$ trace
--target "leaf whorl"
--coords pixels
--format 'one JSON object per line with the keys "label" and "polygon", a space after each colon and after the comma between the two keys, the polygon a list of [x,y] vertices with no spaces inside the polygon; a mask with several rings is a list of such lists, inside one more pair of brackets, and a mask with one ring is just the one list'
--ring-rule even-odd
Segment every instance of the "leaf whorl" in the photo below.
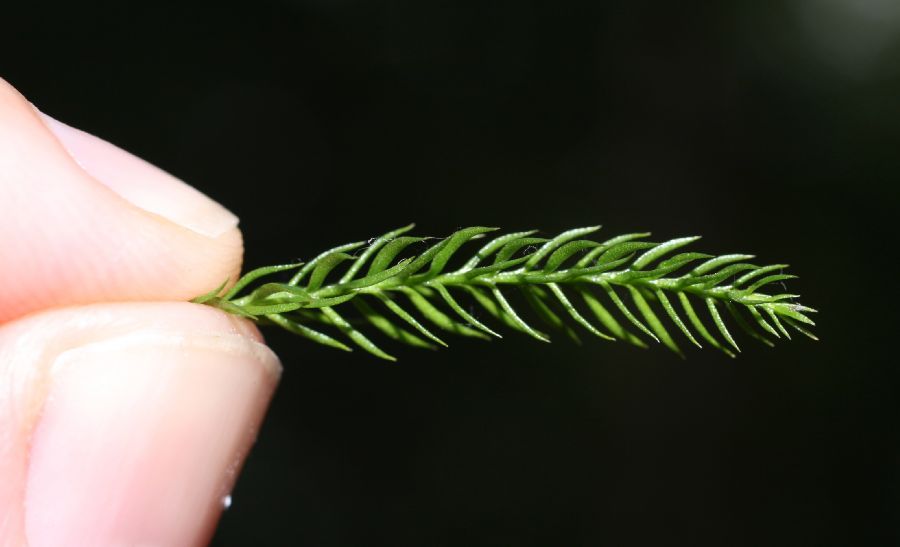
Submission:
{"label": "leaf whorl", "polygon": [[[316,342],[347,351],[352,349],[334,336],[341,336],[379,358],[394,360],[358,328],[361,322],[387,337],[410,346],[433,349],[447,344],[431,330],[436,328],[453,334],[486,339],[501,336],[482,321],[487,319],[546,342],[550,336],[530,324],[532,315],[551,329],[579,339],[571,323],[600,338],[646,347],[645,339],[660,343],[680,355],[684,354],[670,330],[699,348],[702,341],[732,357],[740,350],[724,319],[723,313],[750,337],[772,346],[774,338],[790,338],[790,329],[816,339],[807,327],[815,324],[807,314],[817,311],[796,302],[797,295],[761,292],[796,276],[782,273],[786,264],[758,266],[748,262],[753,255],[731,254],[716,256],[695,252],[676,252],[700,238],[680,237],[659,243],[646,241],[649,233],[624,234],[601,242],[584,238],[601,228],[597,226],[568,230],[552,238],[534,237],[535,231],[523,231],[492,238],[457,268],[449,269],[463,246],[496,230],[485,226],[464,228],[440,240],[405,236],[415,226],[407,225],[370,240],[342,245],[324,252],[308,262],[259,268],[242,276],[227,292],[224,285],[194,300],[263,323],[272,324]],[[533,312],[527,321],[510,300],[517,291]],[[261,281],[286,270],[297,270],[288,283]],[[350,320],[343,316],[344,307],[355,312]],[[476,318],[476,305],[484,317]],[[419,251],[406,257],[410,249]]]}

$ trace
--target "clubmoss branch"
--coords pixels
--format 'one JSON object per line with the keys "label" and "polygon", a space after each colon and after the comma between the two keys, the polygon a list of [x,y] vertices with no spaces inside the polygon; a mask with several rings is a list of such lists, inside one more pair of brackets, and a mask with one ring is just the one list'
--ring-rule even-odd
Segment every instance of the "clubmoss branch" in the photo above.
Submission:
{"label": "clubmoss branch", "polygon": [[[350,350],[338,337],[384,359],[394,360],[336,308],[351,310],[354,317],[388,338],[414,347],[431,348],[447,344],[430,329],[477,338],[499,337],[498,324],[547,342],[550,336],[531,325],[532,315],[552,330],[578,336],[563,317],[598,338],[624,341],[645,348],[645,339],[659,343],[682,356],[682,350],[669,329],[699,348],[702,341],[732,356],[740,350],[723,317],[722,310],[747,335],[771,346],[775,338],[790,338],[788,328],[815,339],[807,327],[814,325],[808,314],[816,311],[796,302],[797,294],[763,292],[796,276],[784,274],[784,264],[759,266],[749,262],[754,256],[741,254],[714,255],[677,251],[695,242],[699,237],[678,238],[659,243],[645,241],[649,233],[624,234],[601,242],[584,238],[599,230],[599,226],[569,230],[551,238],[535,237],[535,231],[518,232],[491,238],[457,268],[449,268],[462,247],[493,232],[495,228],[469,227],[429,244],[426,238],[405,236],[414,226],[409,224],[367,242],[350,243],[325,251],[306,263],[273,266],[250,271],[223,295],[224,286],[193,300],[267,324],[276,325],[308,339],[337,349]],[[508,298],[519,291],[534,312],[525,318]],[[266,281],[278,273],[296,270],[288,282]],[[425,249],[409,257],[408,251],[424,245]],[[707,315],[705,322],[693,303]]]}

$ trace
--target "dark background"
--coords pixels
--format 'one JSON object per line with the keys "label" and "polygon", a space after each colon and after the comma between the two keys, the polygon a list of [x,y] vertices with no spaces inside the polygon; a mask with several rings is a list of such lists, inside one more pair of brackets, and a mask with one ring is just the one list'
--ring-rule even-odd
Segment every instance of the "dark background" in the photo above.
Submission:
{"label": "dark background", "polygon": [[453,340],[451,349],[431,354],[384,344],[401,358],[397,365],[331,350],[273,331],[267,337],[286,365],[282,383],[213,545],[548,545],[890,545],[900,540],[900,435],[898,431],[898,373],[888,345],[895,344],[897,181],[900,174],[900,5],[890,0],[733,1],[694,6],[673,2],[475,2],[298,0],[244,3],[239,8],[81,3],[4,7],[0,74],[49,114],[120,144],[202,189],[242,217],[248,267],[310,257],[323,249],[417,220],[419,234],[442,236],[461,226],[484,223],[514,230],[538,227],[549,233],[580,225],[604,223],[604,235],[648,229],[659,238],[702,233],[702,251],[756,253],[763,262],[787,261],[802,277],[791,285],[818,314],[820,343],[798,338],[772,350],[743,338],[744,354],[734,361],[712,350],[690,351],[686,362],[657,347],[644,351],[600,341],[544,345],[513,333],[493,344]]}

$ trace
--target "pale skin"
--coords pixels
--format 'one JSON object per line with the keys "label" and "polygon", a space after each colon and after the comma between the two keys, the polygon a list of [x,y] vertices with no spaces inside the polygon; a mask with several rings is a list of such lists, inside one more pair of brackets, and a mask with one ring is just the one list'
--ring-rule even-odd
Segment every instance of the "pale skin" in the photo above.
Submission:
{"label": "pale skin", "polygon": [[205,545],[210,537],[277,384],[281,366],[252,324],[207,307],[185,302],[240,273],[243,246],[235,215],[166,173],[104,141],[45,117],[7,82],[0,80],[0,367],[0,546]]}

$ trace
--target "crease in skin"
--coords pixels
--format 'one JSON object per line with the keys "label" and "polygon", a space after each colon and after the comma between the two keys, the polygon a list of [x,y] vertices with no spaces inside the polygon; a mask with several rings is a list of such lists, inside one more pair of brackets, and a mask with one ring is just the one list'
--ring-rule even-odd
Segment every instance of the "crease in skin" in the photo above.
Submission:
{"label": "crease in skin", "polygon": [[[192,333],[188,335],[179,330],[151,329],[143,328],[110,337],[105,337],[78,345],[60,352],[55,355],[49,368],[49,380],[52,381],[60,366],[64,366],[66,357],[75,352],[114,351],[144,346],[161,347],[173,347],[185,350],[209,350],[232,354],[249,354],[254,361],[267,362],[271,350],[263,344],[246,338],[236,333],[222,334],[218,333],[200,334]],[[277,376],[280,372],[272,366],[270,372]]]}
{"label": "crease in skin", "polygon": [[[56,354],[49,369],[50,379],[58,372],[58,368],[66,363],[64,358],[75,352],[112,351],[137,348],[141,346],[164,347],[168,346],[186,350],[209,350],[232,354],[249,353],[254,361],[267,362],[271,350],[264,344],[251,340],[237,333],[222,334],[218,333],[200,334],[193,333],[186,335],[183,331],[168,329],[142,329],[83,343]],[[277,376],[280,372],[272,366],[270,372]]]}
{"label": "crease in skin", "polygon": [[[26,509],[24,504],[32,435],[39,421],[58,366],[66,355],[85,350],[112,350],[137,346],[173,347],[185,350],[209,350],[247,356],[257,362],[266,364],[267,370],[277,380],[280,373],[277,357],[263,343],[258,331],[245,321],[199,305],[180,302],[176,303],[132,303],[100,304],[41,312],[0,327],[0,428],[0,476],[22,478],[17,485],[11,480],[0,480],[0,546],[12,538],[23,537]],[[181,313],[184,317],[173,327],[172,316]]]}

